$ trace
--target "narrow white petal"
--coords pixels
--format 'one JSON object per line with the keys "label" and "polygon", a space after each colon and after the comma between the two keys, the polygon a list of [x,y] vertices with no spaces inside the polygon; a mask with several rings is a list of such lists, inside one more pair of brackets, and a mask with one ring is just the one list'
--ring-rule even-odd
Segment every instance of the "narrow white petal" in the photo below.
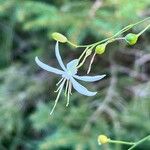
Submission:
{"label": "narrow white petal", "polygon": [[78,64],[79,60],[77,59],[75,59],[73,60],[68,63],[67,64],[67,69],[69,69],[73,67],[73,68],[77,68],[76,67]]}
{"label": "narrow white petal", "polygon": [[38,57],[35,57],[35,60],[38,65],[39,66],[43,69],[49,72],[51,72],[57,74],[61,74],[59,75],[63,74],[63,71],[60,70],[56,68],[50,66],[46,64],[45,64],[38,59]]}
{"label": "narrow white petal", "polygon": [[68,63],[67,64],[67,71],[71,72],[72,74],[76,74],[77,72],[77,66],[79,61],[77,60],[79,59],[75,59],[73,60]]}
{"label": "narrow white petal", "polygon": [[106,76],[107,75],[103,75],[91,76],[82,76],[74,75],[73,77],[79,80],[85,81],[88,82],[92,82],[100,80]]}
{"label": "narrow white petal", "polygon": [[55,47],[55,54],[59,64],[64,71],[66,71],[66,68],[64,64],[60,55],[58,42],[57,40]]}
{"label": "narrow white petal", "polygon": [[88,90],[74,79],[74,78],[69,79],[71,80],[73,86],[76,91],[83,95],[89,96],[93,96],[96,95],[97,92],[92,92]]}

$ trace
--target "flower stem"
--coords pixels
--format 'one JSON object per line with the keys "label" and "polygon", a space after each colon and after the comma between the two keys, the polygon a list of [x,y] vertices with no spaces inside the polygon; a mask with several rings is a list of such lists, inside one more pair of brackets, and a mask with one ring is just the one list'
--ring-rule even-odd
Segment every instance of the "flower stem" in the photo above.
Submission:
{"label": "flower stem", "polygon": [[[95,45],[100,44],[107,41],[111,40],[121,34],[127,31],[137,25],[144,22],[145,21],[150,19],[150,17],[148,17],[140,21],[129,25],[125,27],[112,36],[103,40],[97,42],[92,44],[86,45],[77,45],[68,40],[67,42],[69,42],[67,43],[77,48],[82,47],[97,46]],[[144,31],[148,28],[147,26],[146,29]],[[143,33],[142,31],[141,35]]]}
{"label": "flower stem", "polygon": [[147,136],[137,142],[131,147],[127,150],[131,150],[145,141],[149,139],[150,139],[150,135]]}
{"label": "flower stem", "polygon": [[131,142],[121,141],[115,140],[111,140],[110,138],[109,143],[121,144],[128,145],[134,145],[136,143]]}
{"label": "flower stem", "polygon": [[72,46],[77,48],[79,46],[75,44],[68,40],[67,43],[71,45]]}
{"label": "flower stem", "polygon": [[90,47],[86,47],[82,54],[80,56],[78,60],[80,61],[89,48]]}
{"label": "flower stem", "polygon": [[150,24],[145,28],[139,33],[138,32],[138,36],[139,36],[145,32],[150,26]]}

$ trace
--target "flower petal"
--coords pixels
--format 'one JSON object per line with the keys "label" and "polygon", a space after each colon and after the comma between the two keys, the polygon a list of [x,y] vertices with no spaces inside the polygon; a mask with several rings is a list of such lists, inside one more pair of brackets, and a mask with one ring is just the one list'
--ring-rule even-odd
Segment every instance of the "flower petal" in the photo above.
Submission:
{"label": "flower petal", "polygon": [[66,71],[66,68],[64,64],[60,55],[58,42],[57,40],[55,47],[55,54],[59,64],[64,71]]}
{"label": "flower petal", "polygon": [[88,96],[92,96],[96,95],[97,92],[93,92],[89,91],[83,86],[79,83],[73,78],[70,78],[70,79],[75,90],[81,94]]}
{"label": "flower petal", "polygon": [[77,72],[77,66],[79,61],[77,60],[79,59],[75,59],[71,61],[67,64],[67,70],[71,72],[72,74],[76,74]]}
{"label": "flower petal", "polygon": [[63,71],[60,70],[56,68],[49,66],[46,64],[45,64],[38,59],[38,57],[35,57],[35,60],[38,65],[43,69],[49,72],[51,72],[57,74],[63,74]]}
{"label": "flower petal", "polygon": [[77,66],[79,61],[78,59],[75,59],[73,60],[68,63],[67,64],[67,69],[71,68],[69,67],[73,67],[73,68]]}
{"label": "flower petal", "polygon": [[106,76],[107,75],[103,75],[91,76],[82,76],[74,75],[73,77],[79,80],[85,81],[88,82],[92,82],[100,80]]}

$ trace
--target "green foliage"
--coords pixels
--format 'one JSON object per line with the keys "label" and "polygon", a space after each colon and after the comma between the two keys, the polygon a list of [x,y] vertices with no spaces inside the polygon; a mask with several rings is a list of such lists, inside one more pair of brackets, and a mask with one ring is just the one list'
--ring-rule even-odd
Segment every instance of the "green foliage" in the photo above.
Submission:
{"label": "green foliage", "polygon": [[[42,57],[43,61],[55,65],[54,53],[51,33],[56,32],[63,33],[72,43],[87,44],[101,40],[112,35],[127,25],[146,18],[150,5],[149,0],[139,0],[135,1],[129,0],[107,0],[103,1],[95,7],[95,1],[88,0],[84,1],[78,0],[75,1],[69,0],[0,0],[0,81],[0,150],[11,149],[28,149],[53,150],[57,149],[80,150],[96,150],[100,149],[117,150],[123,150],[129,147],[117,145],[105,145],[99,148],[96,137],[100,134],[105,134],[114,139],[122,139],[128,141],[136,141],[150,133],[150,102],[149,104],[150,96],[149,92],[150,88],[149,77],[150,73],[149,66],[149,52],[150,47],[149,42],[149,31],[142,35],[135,46],[131,48],[119,42],[107,46],[106,53],[102,56],[96,56],[93,67],[91,72],[98,74],[107,73],[107,77],[99,83],[92,84],[92,89],[98,90],[99,94],[95,97],[89,98],[77,94],[73,91],[69,107],[65,107],[66,98],[62,96],[53,115],[49,116],[50,111],[54,103],[54,86],[56,79],[52,75],[40,70],[34,61],[35,56]],[[70,51],[74,48],[68,48],[66,44],[61,44],[62,49],[61,53],[65,61],[76,58],[84,49],[76,49],[76,51]],[[138,27],[134,28],[132,32],[136,34],[148,24],[144,23]],[[137,148],[137,150],[148,150],[150,145],[145,143]],[[84,75],[88,65],[88,60],[80,73]]]}
{"label": "green foliage", "polygon": [[30,78],[28,75],[28,67],[25,67],[25,65],[23,69],[20,65],[15,64],[4,70],[1,70],[0,79],[0,129],[1,133],[0,135],[0,139],[3,141],[1,142],[7,145],[4,140],[8,140],[10,143],[10,147],[16,146],[19,142],[19,141],[15,139],[20,138],[20,135],[21,137],[25,126],[23,117],[26,110],[27,112],[28,108],[33,107],[33,103],[35,105],[39,98],[39,96],[43,93],[44,89],[42,86],[42,83],[31,76]]}
{"label": "green foliage", "polygon": [[[30,118],[33,123],[34,128],[38,131],[40,131],[44,130],[47,136],[39,142],[38,147],[43,150],[44,149],[52,149],[67,148],[68,146],[73,149],[77,149],[77,147],[81,147],[83,149],[92,149],[90,150],[98,149],[97,141],[96,136],[98,135],[97,130],[97,128],[101,128],[101,132],[102,131],[106,133],[109,127],[106,123],[105,121],[101,120],[102,122],[95,125],[93,129],[91,129],[87,126],[86,128],[85,123],[88,118],[89,113],[87,110],[88,104],[84,104],[81,102],[83,104],[76,106],[72,106],[66,110],[62,109],[60,106],[64,104],[58,104],[57,108],[58,108],[56,113],[55,111],[55,116],[49,117],[50,108],[47,105],[43,104],[39,104],[37,109],[34,114],[32,114]],[[63,116],[65,117],[61,118],[60,119],[60,115],[61,115],[64,114]],[[71,99],[72,101],[75,99]]]}

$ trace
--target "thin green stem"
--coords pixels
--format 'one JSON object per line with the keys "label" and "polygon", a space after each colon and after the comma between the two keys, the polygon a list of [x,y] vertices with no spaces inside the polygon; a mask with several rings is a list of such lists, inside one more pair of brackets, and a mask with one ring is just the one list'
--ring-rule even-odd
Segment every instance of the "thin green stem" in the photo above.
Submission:
{"label": "thin green stem", "polygon": [[112,36],[101,41],[99,41],[95,43],[87,45],[77,45],[71,42],[72,41],[67,41],[69,44],[77,48],[82,47],[97,46],[95,45],[100,44],[107,41],[112,39],[125,32],[137,25],[149,19],[150,19],[150,17],[148,17],[140,21],[133,24],[131,24],[125,27]]}
{"label": "thin green stem", "polygon": [[109,143],[118,144],[130,145],[134,145],[136,143],[123,141],[113,140],[109,140]]}
{"label": "thin green stem", "polygon": [[145,28],[139,33],[138,32],[138,36],[139,36],[145,32],[150,26],[150,24]]}
{"label": "thin green stem", "polygon": [[150,139],[150,135],[149,135],[145,137],[144,138],[137,142],[131,147],[127,150],[131,150],[145,141],[149,139]]}
{"label": "thin green stem", "polygon": [[[77,45],[72,43],[72,42],[68,41],[68,43],[77,48],[79,48],[79,47],[82,48],[82,47],[90,47],[90,46],[95,47],[96,45],[109,41],[109,40],[113,40],[113,38],[114,38],[120,34],[121,34],[127,31],[127,30],[124,31],[122,32],[120,32],[121,30],[114,35],[108,38],[106,38],[106,39],[96,42],[92,44],[89,44],[89,45]],[[129,29],[128,29],[129,30]]]}
{"label": "thin green stem", "polygon": [[71,45],[72,45],[72,46],[77,48],[79,46],[75,44],[68,40],[67,43]]}
{"label": "thin green stem", "polygon": [[127,31],[133,27],[135,25],[131,24],[127,26],[122,29],[115,34],[114,37],[115,37]]}
{"label": "thin green stem", "polygon": [[140,21],[129,25],[125,27],[114,35],[115,37],[127,31],[133,27],[149,19],[150,19],[150,17],[148,17]]}
{"label": "thin green stem", "polygon": [[150,19],[150,17],[148,17],[144,19],[133,24],[134,26],[144,22]]}
{"label": "thin green stem", "polygon": [[[97,45],[103,42],[101,40],[100,42],[93,44],[90,48],[88,47],[85,49],[79,58],[79,60],[82,58],[87,51],[87,50],[91,50]],[[106,44],[111,43],[117,40],[123,40],[124,38],[125,37],[121,37],[119,38],[112,38],[106,42],[108,43]],[[93,63],[95,55],[97,54],[95,53],[92,58],[90,62],[89,68],[87,72],[87,74],[90,72],[92,63]],[[84,63],[86,59],[89,55],[85,55],[85,56],[82,61],[77,67],[78,68],[80,68]],[[105,38],[105,40],[106,40],[106,39]],[[104,40],[103,39],[103,41],[104,41]]]}
{"label": "thin green stem", "polygon": [[86,48],[80,56],[78,60],[80,61],[86,52],[89,48],[90,47],[86,47]]}

